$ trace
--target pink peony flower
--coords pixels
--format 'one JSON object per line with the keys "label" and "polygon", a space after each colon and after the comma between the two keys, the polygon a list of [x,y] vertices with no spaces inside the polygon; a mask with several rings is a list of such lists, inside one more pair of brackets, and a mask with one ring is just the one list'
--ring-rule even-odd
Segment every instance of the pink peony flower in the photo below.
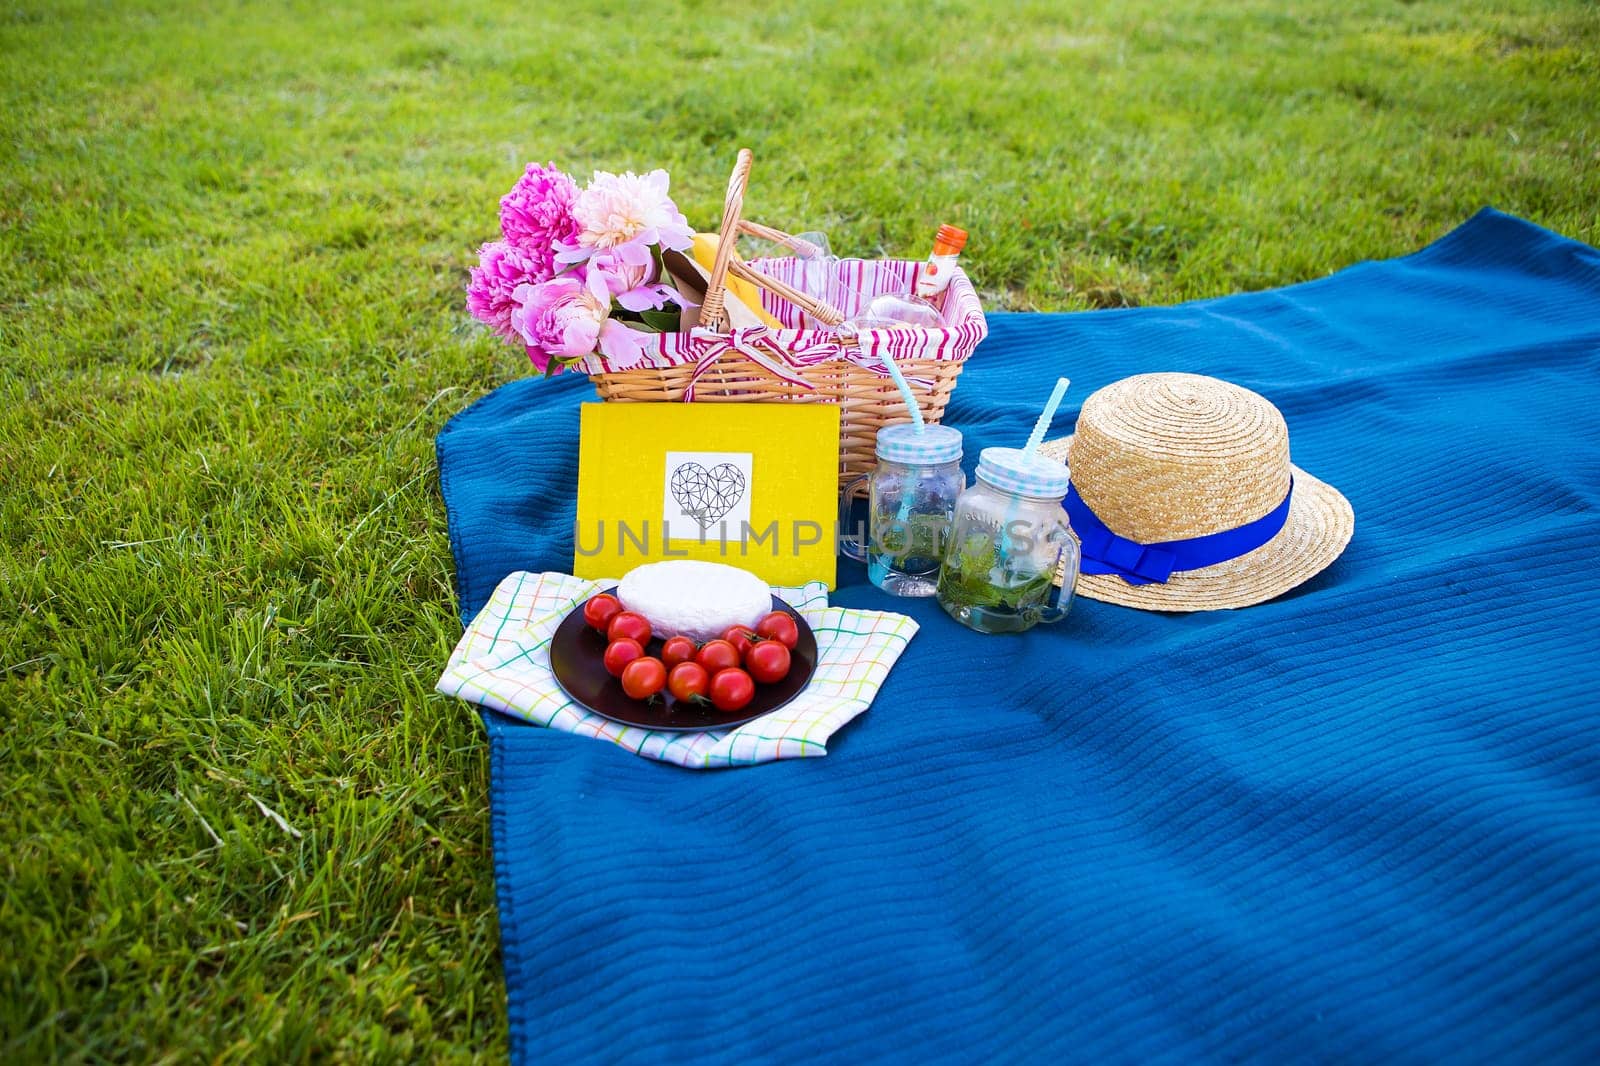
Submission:
{"label": "pink peony flower", "polygon": [[595,254],[586,264],[588,275],[599,274],[611,295],[623,309],[636,312],[661,308],[670,303],[681,305],[682,301],[673,287],[653,282],[654,264],[636,265],[627,263],[613,250]]}
{"label": "pink peony flower", "polygon": [[574,244],[580,239],[581,228],[571,212],[579,191],[572,179],[551,165],[542,167],[530,162],[524,174],[500,202],[500,225],[505,239],[535,264],[533,281],[540,282],[548,280],[555,275],[557,269],[554,257],[556,246]]}
{"label": "pink peony flower", "polygon": [[551,359],[572,360],[599,350],[615,368],[624,369],[637,365],[644,355],[646,335],[610,318],[611,295],[603,275],[594,270],[582,279],[568,275],[538,284],[520,285],[512,295],[519,306],[512,312],[511,321],[527,346],[530,358],[537,368],[545,371]]}
{"label": "pink peony flower", "polygon": [[519,306],[513,295],[519,286],[544,280],[535,262],[504,241],[484,244],[480,250],[480,265],[471,269],[467,295],[467,306],[470,313],[507,341],[520,339],[512,323],[512,312]]}
{"label": "pink peony flower", "polygon": [[682,251],[691,246],[692,231],[668,194],[669,178],[665,170],[657,169],[641,177],[630,172],[620,175],[599,171],[572,204],[572,214],[581,229],[575,241],[562,241],[556,257],[558,262],[579,262],[599,251],[609,249],[630,265],[649,266],[651,244]]}

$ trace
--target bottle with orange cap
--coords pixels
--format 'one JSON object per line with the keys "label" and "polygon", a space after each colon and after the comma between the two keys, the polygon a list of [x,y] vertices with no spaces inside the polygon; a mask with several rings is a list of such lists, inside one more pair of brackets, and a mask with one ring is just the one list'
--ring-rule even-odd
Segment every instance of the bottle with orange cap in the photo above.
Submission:
{"label": "bottle with orange cap", "polygon": [[950,224],[942,224],[937,231],[931,256],[922,269],[915,286],[915,294],[926,299],[932,299],[943,293],[953,275],[959,256],[967,241],[968,235],[966,231]]}

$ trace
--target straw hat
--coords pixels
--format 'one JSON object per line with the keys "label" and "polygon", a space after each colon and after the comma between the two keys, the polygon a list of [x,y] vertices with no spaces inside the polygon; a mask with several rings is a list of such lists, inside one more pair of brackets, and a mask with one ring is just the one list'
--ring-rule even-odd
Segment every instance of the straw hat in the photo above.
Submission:
{"label": "straw hat", "polygon": [[1106,528],[1098,533],[1074,528],[1087,547],[1114,538],[1124,552],[1139,556],[1141,547],[1155,545],[1158,553],[1180,541],[1179,553],[1194,548],[1191,539],[1237,530],[1245,545],[1260,544],[1235,557],[1193,569],[1175,568],[1164,581],[1110,573],[1079,575],[1076,592],[1097,600],[1150,610],[1191,611],[1238,608],[1269,600],[1303,583],[1335,561],[1355,529],[1352,507],[1340,492],[1291,464],[1288,433],[1282,414],[1261,395],[1222,380],[1185,373],[1155,373],[1129,377],[1102,388],[1085,401],[1073,436],[1045,443],[1039,451],[1068,464],[1077,505],[1091,516],[1073,524],[1087,527],[1096,520]]}

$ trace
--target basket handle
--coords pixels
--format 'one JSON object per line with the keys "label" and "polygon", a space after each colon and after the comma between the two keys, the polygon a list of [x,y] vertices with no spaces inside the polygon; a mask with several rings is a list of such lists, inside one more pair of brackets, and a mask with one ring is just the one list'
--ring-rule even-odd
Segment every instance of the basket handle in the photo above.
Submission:
{"label": "basket handle", "polygon": [[726,326],[726,314],[724,308],[726,279],[733,253],[746,190],[753,161],[753,153],[748,148],[741,148],[727,186],[718,247],[707,283],[706,294],[701,307],[699,325],[720,331]]}
{"label": "basket handle", "polygon": [[735,276],[772,292],[818,320],[834,327],[844,321],[843,314],[828,304],[751,268],[738,256],[735,246],[739,233],[746,232],[783,243],[797,250],[806,244],[781,231],[742,220],[743,202],[754,157],[750,149],[741,148],[727,186],[718,247],[709,276],[699,318],[700,325],[720,332],[726,325],[725,299],[727,274],[731,273]]}
{"label": "basket handle", "polygon": [[760,287],[768,289],[780,297],[794,304],[806,313],[830,326],[839,326],[844,320],[844,315],[829,304],[813,297],[750,267],[740,260],[729,263],[729,272],[740,278]]}
{"label": "basket handle", "polygon": [[798,255],[807,257],[815,255],[821,250],[810,242],[768,226],[741,218],[739,225],[740,233],[749,235],[783,245]]}

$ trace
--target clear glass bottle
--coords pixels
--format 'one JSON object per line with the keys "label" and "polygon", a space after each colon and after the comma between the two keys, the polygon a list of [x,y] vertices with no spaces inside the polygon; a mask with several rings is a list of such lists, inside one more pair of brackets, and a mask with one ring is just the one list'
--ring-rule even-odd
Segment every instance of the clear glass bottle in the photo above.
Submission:
{"label": "clear glass bottle", "polygon": [[962,434],[951,426],[925,425],[921,434],[909,423],[882,428],[876,437],[876,468],[846,485],[841,501],[841,529],[847,531],[852,493],[863,480],[867,483],[869,506],[865,546],[857,538],[841,537],[841,549],[845,555],[867,564],[869,581],[885,591],[898,596],[931,596],[936,592],[937,578],[957,500],[966,485],[961,469]]}
{"label": "clear glass bottle", "polygon": [[[1057,622],[1066,616],[1079,570],[1080,551],[1062,505],[1069,483],[1068,469],[1060,463],[1013,448],[987,448],[981,453],[975,483],[960,495],[936,590],[941,606],[958,621],[981,633],[1022,632],[1041,622]],[[1062,571],[1062,584],[1058,593],[1053,578]]]}

